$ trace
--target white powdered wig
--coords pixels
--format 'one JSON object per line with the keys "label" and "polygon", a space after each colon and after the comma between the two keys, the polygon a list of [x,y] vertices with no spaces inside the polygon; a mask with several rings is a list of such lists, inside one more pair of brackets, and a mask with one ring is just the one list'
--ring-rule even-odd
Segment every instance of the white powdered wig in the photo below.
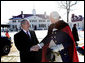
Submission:
{"label": "white powdered wig", "polygon": [[53,19],[58,20],[60,19],[60,16],[58,12],[56,11],[54,11],[50,13],[50,15]]}

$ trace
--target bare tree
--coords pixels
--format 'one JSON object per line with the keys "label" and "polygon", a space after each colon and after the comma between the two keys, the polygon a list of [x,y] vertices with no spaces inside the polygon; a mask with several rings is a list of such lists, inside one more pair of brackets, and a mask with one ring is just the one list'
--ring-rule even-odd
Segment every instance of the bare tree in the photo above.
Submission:
{"label": "bare tree", "polygon": [[77,1],[61,1],[59,4],[60,8],[66,9],[67,11],[67,22],[69,22],[69,14],[71,10],[71,7],[77,4]]}

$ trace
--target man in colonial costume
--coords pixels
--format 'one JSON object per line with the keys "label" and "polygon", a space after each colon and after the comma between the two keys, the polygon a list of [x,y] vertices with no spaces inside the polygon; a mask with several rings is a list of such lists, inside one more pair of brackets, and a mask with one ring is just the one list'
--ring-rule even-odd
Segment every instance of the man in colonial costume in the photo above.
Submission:
{"label": "man in colonial costume", "polygon": [[[49,27],[47,36],[37,45],[33,46],[31,49],[31,51],[37,51],[42,48],[42,62],[47,62],[51,61],[60,62],[78,62],[79,60],[78,61],[77,51],[75,46],[75,42],[70,28],[69,25],[62,20],[60,20],[60,17],[58,13],[56,12],[52,12],[50,15],[50,19],[52,23]],[[48,51],[49,47],[51,49],[50,53],[52,50],[53,54],[50,55]],[[50,59],[48,58],[49,57],[50,57]],[[47,56],[48,55],[48,57]]]}

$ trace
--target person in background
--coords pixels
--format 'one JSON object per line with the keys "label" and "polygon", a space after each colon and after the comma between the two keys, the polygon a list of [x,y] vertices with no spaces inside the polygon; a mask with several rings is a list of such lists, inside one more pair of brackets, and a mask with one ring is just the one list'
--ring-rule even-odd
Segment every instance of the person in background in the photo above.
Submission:
{"label": "person in background", "polygon": [[6,34],[6,37],[10,38],[8,31],[7,29],[5,36]]}
{"label": "person in background", "polygon": [[77,41],[79,41],[78,30],[77,32],[76,24],[74,24],[72,30],[73,36],[77,47],[78,45]]}

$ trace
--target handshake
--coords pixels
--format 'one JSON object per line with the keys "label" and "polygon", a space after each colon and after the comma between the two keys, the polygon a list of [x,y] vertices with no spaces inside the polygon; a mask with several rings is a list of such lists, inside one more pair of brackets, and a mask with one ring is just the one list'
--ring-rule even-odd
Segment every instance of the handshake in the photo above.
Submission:
{"label": "handshake", "polygon": [[30,51],[37,51],[41,48],[37,45],[33,46],[30,48]]}

